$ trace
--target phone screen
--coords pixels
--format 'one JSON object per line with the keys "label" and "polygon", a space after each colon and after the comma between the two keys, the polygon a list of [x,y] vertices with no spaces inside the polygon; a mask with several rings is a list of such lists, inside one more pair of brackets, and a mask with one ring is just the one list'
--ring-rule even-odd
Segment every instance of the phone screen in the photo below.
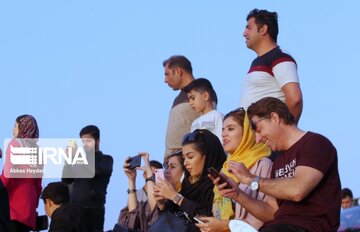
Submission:
{"label": "phone screen", "polygon": [[198,218],[197,217],[193,217],[195,221],[196,221],[201,224],[206,224]]}
{"label": "phone screen", "polygon": [[141,166],[141,156],[139,155],[135,155],[137,156],[131,157],[127,162],[131,165],[128,168],[131,170]]}
{"label": "phone screen", "polygon": [[158,180],[159,176],[160,178],[165,179],[164,177],[164,173],[163,169],[155,169],[155,181],[158,182]]}
{"label": "phone screen", "polygon": [[232,188],[230,184],[231,183],[228,183],[224,177],[220,175],[220,174],[215,168],[211,167],[208,169],[208,173],[213,177],[216,179],[218,177],[220,177],[220,184],[227,183],[227,184],[225,188],[227,189],[231,189]]}

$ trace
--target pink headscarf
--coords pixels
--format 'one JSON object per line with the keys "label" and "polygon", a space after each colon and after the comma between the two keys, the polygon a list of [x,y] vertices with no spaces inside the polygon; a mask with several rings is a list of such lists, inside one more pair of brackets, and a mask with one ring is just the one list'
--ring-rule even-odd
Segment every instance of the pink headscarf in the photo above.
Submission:
{"label": "pink headscarf", "polygon": [[34,117],[30,115],[24,115],[19,117],[18,117],[16,121],[19,125],[19,132],[17,137],[20,138],[39,138],[39,130],[37,124],[37,123]]}

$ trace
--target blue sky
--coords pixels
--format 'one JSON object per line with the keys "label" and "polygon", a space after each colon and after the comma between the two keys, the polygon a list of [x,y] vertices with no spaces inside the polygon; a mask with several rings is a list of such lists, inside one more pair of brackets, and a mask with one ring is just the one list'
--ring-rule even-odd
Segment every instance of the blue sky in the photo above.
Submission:
{"label": "blue sky", "polygon": [[[1,141],[11,136],[15,117],[25,113],[34,115],[38,121],[41,137],[58,138],[77,137],[81,128],[88,124],[97,124],[101,130],[101,149],[115,158],[114,171],[108,190],[105,229],[111,229],[116,221],[121,208],[127,203],[127,181],[121,167],[125,157],[134,155],[141,151],[148,151],[152,159],[163,160],[164,138],[169,109],[176,94],[164,82],[162,61],[174,54],[183,54],[192,61],[195,76],[208,78],[213,84],[219,99],[218,110],[224,113],[238,107],[241,82],[255,56],[254,52],[246,48],[242,34],[246,23],[246,16],[254,7],[278,12],[280,29],[278,44],[296,58],[304,100],[304,108],[299,126],[303,129],[321,133],[328,137],[337,148],[342,186],[351,188],[356,196],[360,196],[360,187],[357,181],[356,173],[360,160],[356,146],[359,127],[356,116],[360,115],[359,105],[360,95],[357,57],[360,52],[360,33],[357,27],[360,4],[358,0],[304,2],[300,1],[204,1],[122,1],[108,0],[46,1],[42,0],[20,1],[0,1],[0,85],[1,91],[0,136]],[[139,174],[138,188],[144,183]],[[51,180],[43,180],[44,186]]]}

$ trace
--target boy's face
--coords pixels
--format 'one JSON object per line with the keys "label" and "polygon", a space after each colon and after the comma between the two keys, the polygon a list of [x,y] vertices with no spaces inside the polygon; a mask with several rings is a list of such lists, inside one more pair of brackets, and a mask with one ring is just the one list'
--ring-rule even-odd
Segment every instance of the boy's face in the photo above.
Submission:
{"label": "boy's face", "polygon": [[199,92],[194,90],[192,90],[187,94],[189,101],[190,105],[194,111],[199,112],[203,112],[206,107],[208,103],[209,97],[208,99],[208,94],[204,92],[204,93]]}

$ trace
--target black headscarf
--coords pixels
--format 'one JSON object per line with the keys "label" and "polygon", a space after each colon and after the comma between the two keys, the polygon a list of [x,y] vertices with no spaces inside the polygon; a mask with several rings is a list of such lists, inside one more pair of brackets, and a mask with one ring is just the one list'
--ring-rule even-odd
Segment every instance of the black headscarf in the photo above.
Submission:
{"label": "black headscarf", "polygon": [[223,147],[217,136],[205,129],[198,129],[184,136],[183,144],[181,145],[202,143],[206,146],[203,146],[204,150],[199,152],[205,155],[205,162],[203,170],[200,178],[196,183],[191,184],[189,180],[189,174],[186,170],[184,180],[182,184],[181,193],[185,198],[192,202],[185,201],[181,208],[183,208],[191,217],[197,215],[195,214],[201,215],[212,216],[212,211],[211,213],[213,198],[213,190],[214,186],[212,181],[208,177],[208,168],[213,167],[220,172],[222,166],[226,159],[226,155],[224,151]]}

